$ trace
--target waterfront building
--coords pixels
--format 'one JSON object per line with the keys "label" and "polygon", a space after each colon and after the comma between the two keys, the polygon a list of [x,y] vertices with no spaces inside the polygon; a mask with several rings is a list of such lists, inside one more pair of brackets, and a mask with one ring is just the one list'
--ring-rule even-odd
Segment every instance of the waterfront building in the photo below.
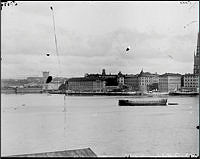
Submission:
{"label": "waterfront building", "polygon": [[87,78],[98,78],[103,81],[105,82],[105,87],[104,91],[112,92],[113,91],[120,91],[120,89],[123,89],[124,83],[124,75],[120,72],[117,74],[106,74],[106,72],[104,68],[102,71],[102,74],[87,74],[89,73],[85,74],[86,79]]}
{"label": "waterfront building", "polygon": [[178,90],[181,88],[181,74],[170,73],[166,73],[159,76],[159,85],[158,85],[160,93],[161,92],[168,92]]}
{"label": "waterfront building", "polygon": [[117,78],[118,86],[121,87],[124,85],[124,76],[121,72],[121,70],[118,74]]}
{"label": "waterfront building", "polygon": [[199,79],[198,75],[192,74],[186,74],[184,75],[183,76],[183,85],[182,90],[185,91],[192,91],[197,92],[199,87]]}
{"label": "waterfront building", "polygon": [[68,91],[69,90],[77,92],[101,92],[105,91],[105,81],[104,81],[101,79],[97,77],[80,77],[76,78],[72,78],[68,79],[67,83],[68,87]]}
{"label": "waterfront building", "polygon": [[155,87],[157,83],[157,87],[158,86],[159,80],[159,75],[157,73],[153,74],[148,72],[143,72],[143,69],[138,76],[138,82],[139,90],[143,92],[149,91],[151,89],[149,88],[154,89],[155,89],[155,90],[159,88]]}
{"label": "waterfront building", "polygon": [[124,75],[120,72],[117,74],[106,74],[106,73],[105,69],[103,69],[101,74],[90,74],[86,73],[84,77],[74,78],[67,80],[65,84],[67,89],[69,90],[83,92],[83,91],[102,92],[106,92],[121,91],[125,89],[125,83]]}
{"label": "waterfront building", "polygon": [[200,59],[199,61],[200,57],[200,34],[198,33],[197,45],[196,54],[194,52],[194,65],[193,74],[198,75],[200,75]]}
{"label": "waterfront building", "polygon": [[127,87],[128,85],[128,90],[131,91],[138,91],[139,89],[138,74],[136,75],[125,75],[124,79],[124,83]]}
{"label": "waterfront building", "polygon": [[90,74],[86,73],[84,77],[91,78],[100,78],[105,80],[108,79],[116,79],[116,83],[117,81],[117,76],[119,75],[113,74],[106,74],[105,69],[103,69],[102,72],[102,74],[97,74],[99,73],[95,74]]}
{"label": "waterfront building", "polygon": [[102,76],[105,76],[106,74],[105,69],[103,69],[102,72]]}

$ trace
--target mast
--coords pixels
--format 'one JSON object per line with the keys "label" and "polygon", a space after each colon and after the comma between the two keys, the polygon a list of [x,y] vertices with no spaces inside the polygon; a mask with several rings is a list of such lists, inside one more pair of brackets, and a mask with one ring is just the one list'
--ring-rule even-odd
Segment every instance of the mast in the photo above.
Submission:
{"label": "mast", "polygon": [[58,46],[57,42],[56,29],[55,24],[54,11],[53,7],[51,6],[50,8],[52,12],[53,24],[54,32],[54,36],[56,51],[56,53],[59,66],[59,75],[61,75],[60,69],[61,71],[60,66],[60,61],[58,51]]}

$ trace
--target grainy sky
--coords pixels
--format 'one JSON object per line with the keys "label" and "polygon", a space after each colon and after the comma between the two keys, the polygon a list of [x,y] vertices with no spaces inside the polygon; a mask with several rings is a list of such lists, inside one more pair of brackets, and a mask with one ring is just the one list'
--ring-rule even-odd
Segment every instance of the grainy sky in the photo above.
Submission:
{"label": "grainy sky", "polygon": [[[136,74],[140,72],[142,68],[146,72],[158,73],[161,74],[166,72],[183,73],[193,73],[193,55],[196,48],[199,21],[199,1],[193,1],[187,4],[181,4],[179,0],[170,2],[164,1],[144,2],[146,1],[136,2],[132,1],[122,2],[117,1],[107,2],[98,2],[93,1],[83,2],[79,1],[73,2],[60,2],[56,1],[52,2],[36,2],[38,1],[27,2],[19,1],[17,6],[3,7],[1,14],[1,78],[25,78],[29,76],[42,76],[42,71],[50,71],[51,75],[56,76],[71,77],[82,76],[86,73],[101,73],[102,69],[106,69],[106,73],[117,73],[121,71],[126,74]],[[56,53],[54,37],[53,22],[52,12],[49,6],[53,6],[55,20],[59,59]],[[126,52],[125,49],[130,46],[130,51]],[[50,52],[50,56],[45,55]]]}

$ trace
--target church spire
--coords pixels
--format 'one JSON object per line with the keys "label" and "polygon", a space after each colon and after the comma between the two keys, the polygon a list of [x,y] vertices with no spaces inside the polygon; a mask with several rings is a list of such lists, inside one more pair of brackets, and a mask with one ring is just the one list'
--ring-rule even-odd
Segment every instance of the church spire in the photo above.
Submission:
{"label": "church spire", "polygon": [[200,56],[200,35],[198,31],[197,47],[196,51],[196,55],[194,57],[194,66],[193,73],[198,75],[199,73],[200,75],[200,64],[199,66],[200,58],[199,60]]}
{"label": "church spire", "polygon": [[200,50],[200,35],[198,31],[198,33],[197,46],[196,55],[199,56],[200,52],[199,54]]}

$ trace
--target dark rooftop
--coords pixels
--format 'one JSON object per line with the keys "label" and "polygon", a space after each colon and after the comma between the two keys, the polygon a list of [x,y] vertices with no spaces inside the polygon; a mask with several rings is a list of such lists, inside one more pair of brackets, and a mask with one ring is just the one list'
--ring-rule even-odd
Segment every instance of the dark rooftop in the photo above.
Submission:
{"label": "dark rooftop", "polygon": [[92,81],[103,80],[101,78],[97,77],[93,77],[95,76],[91,77],[80,77],[72,78],[68,79],[68,82],[73,82],[76,81],[74,82],[81,81]]}
{"label": "dark rooftop", "polygon": [[183,76],[198,76],[198,75],[187,73]]}
{"label": "dark rooftop", "polygon": [[153,74],[149,72],[142,72],[144,71],[140,72],[141,73],[137,76],[139,77],[144,76],[142,77],[147,76],[155,76],[159,74]]}
{"label": "dark rooftop", "polygon": [[161,76],[181,76],[181,74],[177,73],[167,73],[160,75]]}
{"label": "dark rooftop", "polygon": [[42,153],[26,154],[18,155],[8,156],[11,157],[97,157],[97,156],[90,148],[86,148],[84,149],[68,150],[63,151],[47,152]]}

